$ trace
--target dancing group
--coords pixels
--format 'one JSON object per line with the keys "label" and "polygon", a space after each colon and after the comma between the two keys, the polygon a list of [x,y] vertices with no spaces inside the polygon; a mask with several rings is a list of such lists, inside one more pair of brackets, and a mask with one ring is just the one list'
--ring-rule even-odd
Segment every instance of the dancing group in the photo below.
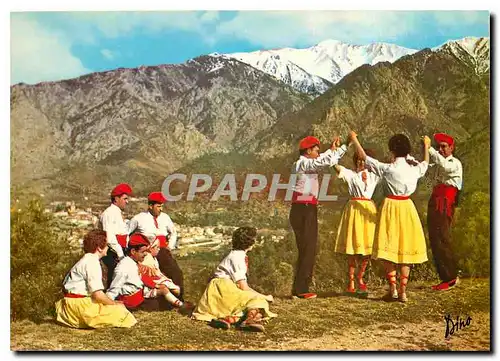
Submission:
{"label": "dancing group", "polygon": [[[344,210],[335,245],[335,250],[348,255],[349,271],[348,293],[367,294],[367,287],[363,280],[364,272],[370,258],[383,260],[390,286],[388,298],[407,302],[406,288],[411,265],[427,261],[427,253],[423,229],[413,202],[408,198],[416,189],[418,179],[426,173],[430,158],[438,169],[437,176],[440,182],[434,189],[429,205],[429,235],[436,264],[442,283],[433,287],[437,290],[449,289],[458,282],[456,265],[451,248],[449,232],[457,195],[462,183],[462,168],[460,162],[451,154],[454,148],[454,139],[446,134],[436,134],[435,139],[439,145],[439,152],[432,148],[430,137],[424,137],[424,159],[420,163],[410,156],[411,148],[409,139],[400,133],[389,140],[389,149],[394,157],[391,163],[383,163],[376,160],[371,151],[363,149],[352,130],[345,145],[337,137],[328,151],[319,154],[320,142],[312,136],[306,137],[299,143],[300,157],[292,166],[292,173],[297,174],[290,214],[290,222],[296,238],[298,256],[292,296],[305,299],[315,298],[316,294],[309,292],[317,250],[318,230],[317,216],[318,192],[317,172],[322,168],[334,167],[339,177],[347,183],[351,198]],[[269,310],[269,303],[273,302],[273,296],[261,294],[250,287],[247,281],[248,263],[247,252],[253,249],[258,231],[252,227],[240,227],[232,234],[232,249],[217,267],[196,307],[184,299],[183,274],[171,251],[176,247],[177,235],[174,224],[168,215],[162,211],[166,200],[161,192],[154,192],[148,195],[148,210],[140,213],[127,222],[122,215],[132,191],[128,184],[120,184],[111,191],[111,205],[100,215],[100,229],[90,231],[84,238],[83,245],[85,254],[71,269],[63,281],[64,298],[56,303],[57,322],[76,328],[131,327],[137,322],[131,311],[140,310],[148,311],[173,309],[218,328],[228,329],[232,326],[242,330],[264,331],[263,322],[277,315]],[[337,164],[351,144],[355,147],[354,163],[355,172]],[[384,184],[386,196],[378,213],[371,198],[378,183]],[[401,267],[399,293],[396,286],[396,265]],[[360,264],[357,291],[355,285],[356,261]],[[104,278],[100,260],[105,266]]]}
{"label": "dancing group", "polygon": [[[423,228],[414,204],[410,197],[416,190],[418,179],[425,175],[429,166],[435,168],[436,183],[428,205],[428,214],[427,218],[430,242],[436,266],[441,282],[431,288],[438,291],[448,290],[458,284],[458,271],[453,253],[450,232],[454,211],[458,201],[458,193],[462,187],[462,164],[453,154],[455,144],[452,137],[443,133],[433,135],[440,151],[431,148],[431,139],[427,136],[423,137],[424,159],[420,162],[412,157],[410,140],[403,134],[393,135],[387,143],[393,159],[388,163],[383,163],[375,159],[372,151],[362,147],[355,132],[351,131],[346,144],[340,145],[340,139],[336,137],[329,150],[319,154],[319,140],[311,136],[304,138],[299,145],[301,158],[293,164],[292,171],[298,176],[290,214],[290,222],[294,231],[299,254],[293,290],[294,296],[306,299],[315,298],[316,294],[309,291],[317,250],[318,228],[317,224],[318,184],[317,172],[323,168],[334,167],[340,179],[346,182],[351,197],[343,211],[335,244],[335,251],[348,255],[348,279],[347,294],[366,296],[368,289],[363,277],[370,258],[383,261],[390,288],[384,299],[406,302],[408,298],[406,292],[411,266],[427,261],[427,251]],[[338,165],[339,160],[347,151],[347,147],[352,144],[355,148],[354,160],[354,171]],[[375,188],[380,183],[383,187],[385,197],[378,212],[372,198]],[[397,285],[397,269],[399,265],[400,271],[399,291]]]}

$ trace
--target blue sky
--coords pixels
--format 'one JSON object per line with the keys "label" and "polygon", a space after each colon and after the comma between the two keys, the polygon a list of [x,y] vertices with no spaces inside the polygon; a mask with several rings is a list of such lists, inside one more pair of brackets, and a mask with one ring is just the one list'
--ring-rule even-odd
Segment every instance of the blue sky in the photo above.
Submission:
{"label": "blue sky", "polygon": [[392,43],[415,49],[437,46],[449,40],[472,36],[489,36],[489,11],[315,11],[217,11],[109,12],[11,12],[11,85],[20,82],[33,83],[71,78],[92,72],[127,67],[173,63],[181,63],[196,56],[213,52],[226,53],[285,47],[306,48],[326,39],[335,39],[349,43],[362,45],[380,41]]}

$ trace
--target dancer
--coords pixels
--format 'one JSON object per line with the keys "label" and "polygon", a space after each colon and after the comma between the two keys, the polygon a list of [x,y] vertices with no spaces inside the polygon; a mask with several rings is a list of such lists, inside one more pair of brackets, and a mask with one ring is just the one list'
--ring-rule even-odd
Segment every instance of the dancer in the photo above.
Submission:
{"label": "dancer", "polygon": [[[407,303],[406,289],[410,272],[410,265],[427,261],[426,243],[421,222],[413,202],[409,197],[416,189],[418,179],[425,175],[428,167],[429,157],[430,138],[425,136],[423,140],[424,144],[424,160],[414,166],[408,164],[406,157],[411,151],[409,138],[402,134],[398,134],[391,137],[388,143],[389,149],[394,159],[392,163],[382,163],[371,157],[367,156],[363,148],[360,144],[355,133],[351,131],[351,135],[357,152],[360,159],[365,160],[367,168],[383,179],[387,195],[381,206],[373,249],[372,258],[384,260],[387,277],[390,285],[390,292],[384,297],[389,300],[399,300]],[[396,265],[400,265],[400,279],[399,296],[396,284]]]}
{"label": "dancer", "polygon": [[[338,174],[338,178],[347,183],[349,193],[352,198],[348,202],[343,211],[335,243],[335,252],[346,254],[348,257],[348,286],[346,292],[349,295],[359,294],[361,296],[367,296],[368,291],[367,286],[363,279],[366,268],[370,259],[375,234],[377,215],[376,207],[371,198],[380,179],[375,173],[368,171],[365,167],[365,161],[359,158],[356,152],[353,157],[354,167],[355,171],[346,168],[340,165],[335,165],[334,168]],[[356,290],[355,283],[355,274],[357,266],[359,266],[359,270],[357,274],[358,286],[358,290]],[[372,158],[375,156],[373,151],[366,149],[365,153]]]}

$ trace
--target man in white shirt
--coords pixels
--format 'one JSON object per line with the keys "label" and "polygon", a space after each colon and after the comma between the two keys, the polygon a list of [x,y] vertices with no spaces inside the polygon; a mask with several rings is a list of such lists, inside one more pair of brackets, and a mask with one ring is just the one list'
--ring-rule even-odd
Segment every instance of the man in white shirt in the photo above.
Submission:
{"label": "man in white shirt", "polygon": [[99,228],[106,232],[107,240],[109,247],[107,255],[101,259],[107,268],[107,286],[110,286],[114,270],[118,262],[124,257],[124,253],[123,249],[127,247],[128,237],[128,228],[123,218],[123,211],[128,203],[128,198],[132,193],[132,188],[127,184],[123,183],[118,185],[112,190],[110,195],[111,201],[111,205],[100,215],[99,224]]}
{"label": "man in white shirt", "polygon": [[153,192],[148,195],[148,210],[140,213],[133,217],[129,223],[129,233],[137,232],[143,234],[152,242],[157,239],[159,241],[160,251],[156,257],[158,261],[160,270],[164,275],[171,279],[174,283],[180,287],[180,293],[179,298],[182,302],[184,293],[183,280],[183,273],[172,254],[171,250],[176,248],[177,240],[177,233],[174,225],[171,219],[166,213],[162,212],[164,203],[167,201],[161,192]]}
{"label": "man in white shirt", "polygon": [[127,249],[127,256],[120,261],[115,269],[112,283],[106,294],[110,298],[122,301],[127,308],[132,310],[141,309],[148,311],[164,310],[169,309],[165,303],[173,305],[173,307],[180,308],[184,311],[184,303],[177,299],[164,284],[155,283],[153,278],[147,276],[140,273],[139,269],[139,265],[144,259],[150,248],[150,243],[146,237],[138,233],[130,235],[130,240]]}
{"label": "man in white shirt", "polygon": [[442,282],[432,287],[434,290],[441,291],[447,290],[455,286],[458,282],[458,276],[457,263],[452,250],[451,229],[454,211],[457,204],[458,193],[462,188],[463,175],[461,162],[452,155],[455,147],[455,141],[452,137],[444,133],[436,133],[434,138],[440,150],[438,151],[431,147],[429,153],[431,162],[430,166],[435,168],[437,181],[428,204],[428,214],[427,219],[430,242],[436,267],[440,278]]}
{"label": "man in white shirt", "polygon": [[308,136],[300,141],[299,146],[300,157],[292,166],[291,174],[298,174],[293,194],[289,220],[295,235],[298,252],[298,258],[292,293],[294,297],[305,299],[315,298],[317,294],[309,292],[309,288],[312,278],[317,251],[318,231],[317,209],[319,188],[318,176],[317,172],[324,168],[334,166],[347,151],[347,146],[343,145],[339,148],[341,140],[337,137],[330,148],[323,153],[319,154],[319,140],[312,136]]}

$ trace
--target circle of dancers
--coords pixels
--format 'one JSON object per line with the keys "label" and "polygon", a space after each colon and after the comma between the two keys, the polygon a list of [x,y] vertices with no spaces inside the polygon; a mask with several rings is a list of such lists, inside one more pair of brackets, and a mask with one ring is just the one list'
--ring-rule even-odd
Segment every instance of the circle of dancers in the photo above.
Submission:
{"label": "circle of dancers", "polygon": [[[388,146],[391,158],[387,163],[377,160],[374,151],[363,148],[354,131],[350,131],[343,144],[339,137],[334,138],[329,149],[320,154],[320,140],[310,135],[299,141],[299,157],[292,165],[291,172],[297,175],[289,218],[295,237],[298,253],[292,289],[292,298],[313,299],[318,296],[309,290],[318,248],[318,172],[332,167],[340,180],[347,184],[350,198],[344,208],[336,237],[332,242],[335,252],[346,255],[348,263],[345,295],[367,297],[370,291],[364,277],[367,266],[372,259],[383,263],[389,288],[383,299],[390,301],[408,302],[407,288],[412,266],[427,261],[427,250],[423,227],[415,206],[410,197],[416,190],[418,180],[424,176],[430,167],[434,169],[436,183],[429,201],[427,221],[433,257],[441,282],[431,287],[435,291],[447,291],[459,283],[457,264],[453,254],[450,230],[462,183],[462,165],[454,155],[455,139],[443,132],[433,135],[438,150],[434,149],[428,136],[423,136],[423,158],[420,162],[412,156],[411,142],[406,135],[396,134],[389,139]],[[63,281],[63,298],[56,302],[56,318],[59,323],[75,328],[132,327],[137,321],[133,314],[135,310],[154,311],[174,310],[216,328],[263,332],[266,322],[278,315],[270,310],[274,296],[259,293],[248,284],[248,255],[257,240],[257,228],[240,226],[232,235],[232,249],[216,268],[197,305],[184,300],[183,273],[172,252],[177,246],[177,234],[174,224],[163,208],[166,200],[161,192],[153,192],[148,195],[148,208],[128,221],[122,216],[132,193],[130,185],[124,183],[116,186],[110,193],[110,205],[99,217],[99,228],[88,232],[83,239],[84,256],[69,270]],[[347,152],[349,147],[354,147],[352,169],[339,165],[339,161]],[[379,183],[386,195],[378,209],[372,199],[375,189]]]}

